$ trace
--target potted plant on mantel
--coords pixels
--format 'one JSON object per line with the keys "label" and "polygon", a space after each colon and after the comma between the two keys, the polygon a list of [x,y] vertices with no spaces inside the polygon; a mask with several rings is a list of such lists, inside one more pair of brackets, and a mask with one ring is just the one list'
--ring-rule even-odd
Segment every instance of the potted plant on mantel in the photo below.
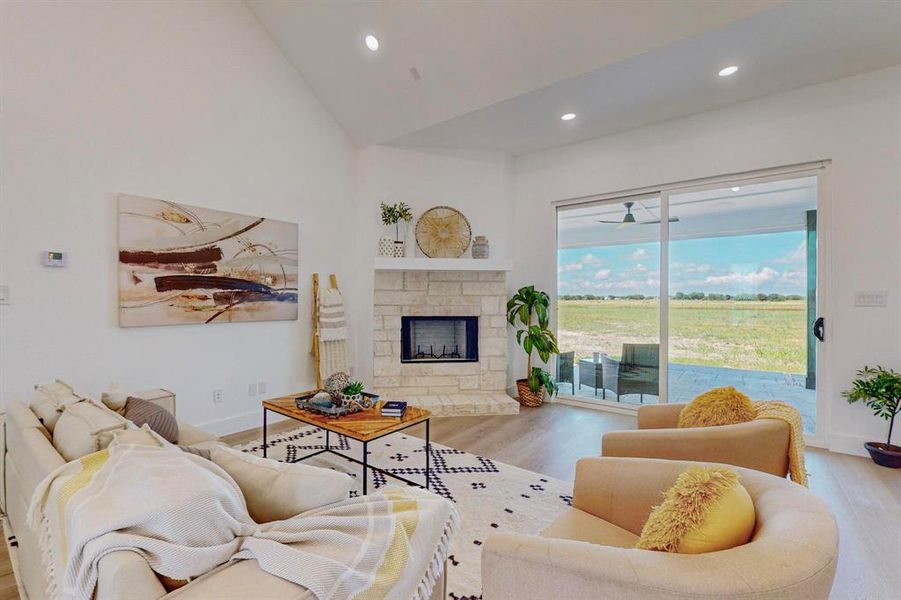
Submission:
{"label": "potted plant on mantel", "polygon": [[[522,347],[527,356],[527,378],[517,380],[519,402],[525,406],[541,406],[545,388],[551,396],[556,390],[556,385],[551,375],[541,368],[532,366],[532,353],[537,352],[540,359],[546,364],[551,356],[559,352],[555,336],[548,328],[549,320],[548,311],[550,300],[545,292],[537,290],[532,285],[520,289],[507,303],[507,321],[515,328],[517,319],[525,327],[516,331],[516,342]],[[538,321],[533,324],[533,319]]]}
{"label": "potted plant on mantel", "polygon": [[412,210],[406,203],[400,202],[392,205],[382,202],[380,206],[381,212],[381,217],[383,224],[387,226],[394,225],[395,229],[395,236],[393,252],[393,257],[403,257],[405,244],[400,235],[400,221],[407,223],[411,222],[413,218]]}
{"label": "potted plant on mantel", "polygon": [[842,393],[850,403],[861,401],[873,411],[875,415],[889,421],[888,436],[885,444],[877,442],[868,442],[864,445],[874,462],[882,466],[894,468],[901,468],[901,446],[891,445],[892,431],[895,417],[901,412],[901,375],[893,370],[878,366],[875,368],[865,367],[857,372],[858,378],[853,381],[851,389]]}

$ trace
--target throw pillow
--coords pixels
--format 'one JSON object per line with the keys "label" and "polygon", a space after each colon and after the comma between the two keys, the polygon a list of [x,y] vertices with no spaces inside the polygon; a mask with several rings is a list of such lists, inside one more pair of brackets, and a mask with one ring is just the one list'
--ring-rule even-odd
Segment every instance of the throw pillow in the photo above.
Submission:
{"label": "throw pillow", "polygon": [[176,444],[179,436],[178,424],[174,416],[164,408],[149,401],[129,396],[122,415],[139,427],[147,424],[152,430],[171,443]]}
{"label": "throw pillow", "polygon": [[229,474],[238,485],[245,498],[250,515],[258,523],[287,519],[309,510],[347,499],[353,483],[351,476],[333,470],[295,463],[283,463],[275,460],[262,458],[224,446],[212,449],[211,460]]}
{"label": "throw pillow", "polygon": [[54,428],[53,435],[53,446],[67,462],[72,461],[105,448],[111,442],[111,437],[102,435],[107,432],[119,429],[126,430],[127,422],[123,417],[103,406],[89,400],[85,400],[77,403],[66,405]]}
{"label": "throw pillow", "polygon": [[125,388],[116,383],[111,383],[109,387],[108,391],[102,393],[101,398],[102,403],[112,410],[121,414],[123,411],[129,396],[129,391]]}
{"label": "throw pillow", "polygon": [[121,429],[99,433],[102,447],[111,447],[121,445],[155,446],[159,448],[162,444],[152,433],[149,426],[145,425],[139,428],[134,426],[130,426],[125,429]]}
{"label": "throw pillow", "polygon": [[636,548],[690,554],[696,554],[724,550],[745,544],[750,540],[755,528],[756,516],[753,502],[745,488],[740,484],[738,474],[730,468],[698,466],[689,467],[679,475],[674,485],[664,493],[664,502],[653,509],[643,528]]}
{"label": "throw pillow", "polygon": [[713,389],[698,396],[681,410],[678,422],[679,428],[690,427],[701,427],[727,425],[751,421],[757,416],[751,399],[731,386]]}
{"label": "throw pillow", "polygon": [[73,404],[84,399],[76,394],[71,386],[59,380],[49,384],[35,385],[33,395],[29,402],[29,407],[43,425],[51,434],[66,405]]}

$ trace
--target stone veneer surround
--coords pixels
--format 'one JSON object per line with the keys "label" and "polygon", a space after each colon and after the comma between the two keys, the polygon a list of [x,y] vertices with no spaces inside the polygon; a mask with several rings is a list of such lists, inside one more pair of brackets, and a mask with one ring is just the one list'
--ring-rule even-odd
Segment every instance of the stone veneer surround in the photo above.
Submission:
{"label": "stone veneer surround", "polygon": [[[506,321],[505,317],[506,293],[505,273],[501,271],[376,271],[374,290],[374,366],[374,388],[387,398],[405,398],[415,396],[502,394],[506,387],[507,355]],[[401,363],[401,316],[479,316],[479,362],[443,363]]]}

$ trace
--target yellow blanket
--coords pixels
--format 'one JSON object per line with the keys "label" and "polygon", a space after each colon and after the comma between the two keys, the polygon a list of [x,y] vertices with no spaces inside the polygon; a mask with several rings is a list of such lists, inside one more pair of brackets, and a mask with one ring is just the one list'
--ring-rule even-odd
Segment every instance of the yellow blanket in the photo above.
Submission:
{"label": "yellow blanket", "polygon": [[753,403],[757,412],[756,419],[778,419],[787,423],[790,428],[790,439],[788,451],[790,477],[793,481],[806,487],[808,486],[808,475],[805,468],[804,450],[805,446],[803,429],[800,412],[793,406],[784,402],[776,401],[758,401]]}

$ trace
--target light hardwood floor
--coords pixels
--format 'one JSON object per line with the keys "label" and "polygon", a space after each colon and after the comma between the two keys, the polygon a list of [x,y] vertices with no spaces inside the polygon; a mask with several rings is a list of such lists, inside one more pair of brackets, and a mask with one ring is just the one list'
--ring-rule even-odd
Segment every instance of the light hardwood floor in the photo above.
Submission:
{"label": "light hardwood floor", "polygon": [[[901,598],[901,471],[878,467],[867,459],[811,449],[807,453],[807,465],[813,490],[830,505],[838,521],[841,539],[839,563],[832,598],[877,600]],[[549,404],[535,409],[524,408],[514,416],[438,418],[432,420],[431,433],[433,441],[564,480],[573,479],[575,461],[580,457],[599,454],[601,437],[604,432],[635,427],[634,417],[557,404]],[[8,558],[4,547],[0,552],[0,599],[17,598]],[[258,428],[224,437],[228,444],[242,444],[259,438],[262,430]],[[270,430],[275,433],[297,427],[297,422],[285,421],[271,426]],[[424,435],[424,431],[410,430],[415,434]]]}

